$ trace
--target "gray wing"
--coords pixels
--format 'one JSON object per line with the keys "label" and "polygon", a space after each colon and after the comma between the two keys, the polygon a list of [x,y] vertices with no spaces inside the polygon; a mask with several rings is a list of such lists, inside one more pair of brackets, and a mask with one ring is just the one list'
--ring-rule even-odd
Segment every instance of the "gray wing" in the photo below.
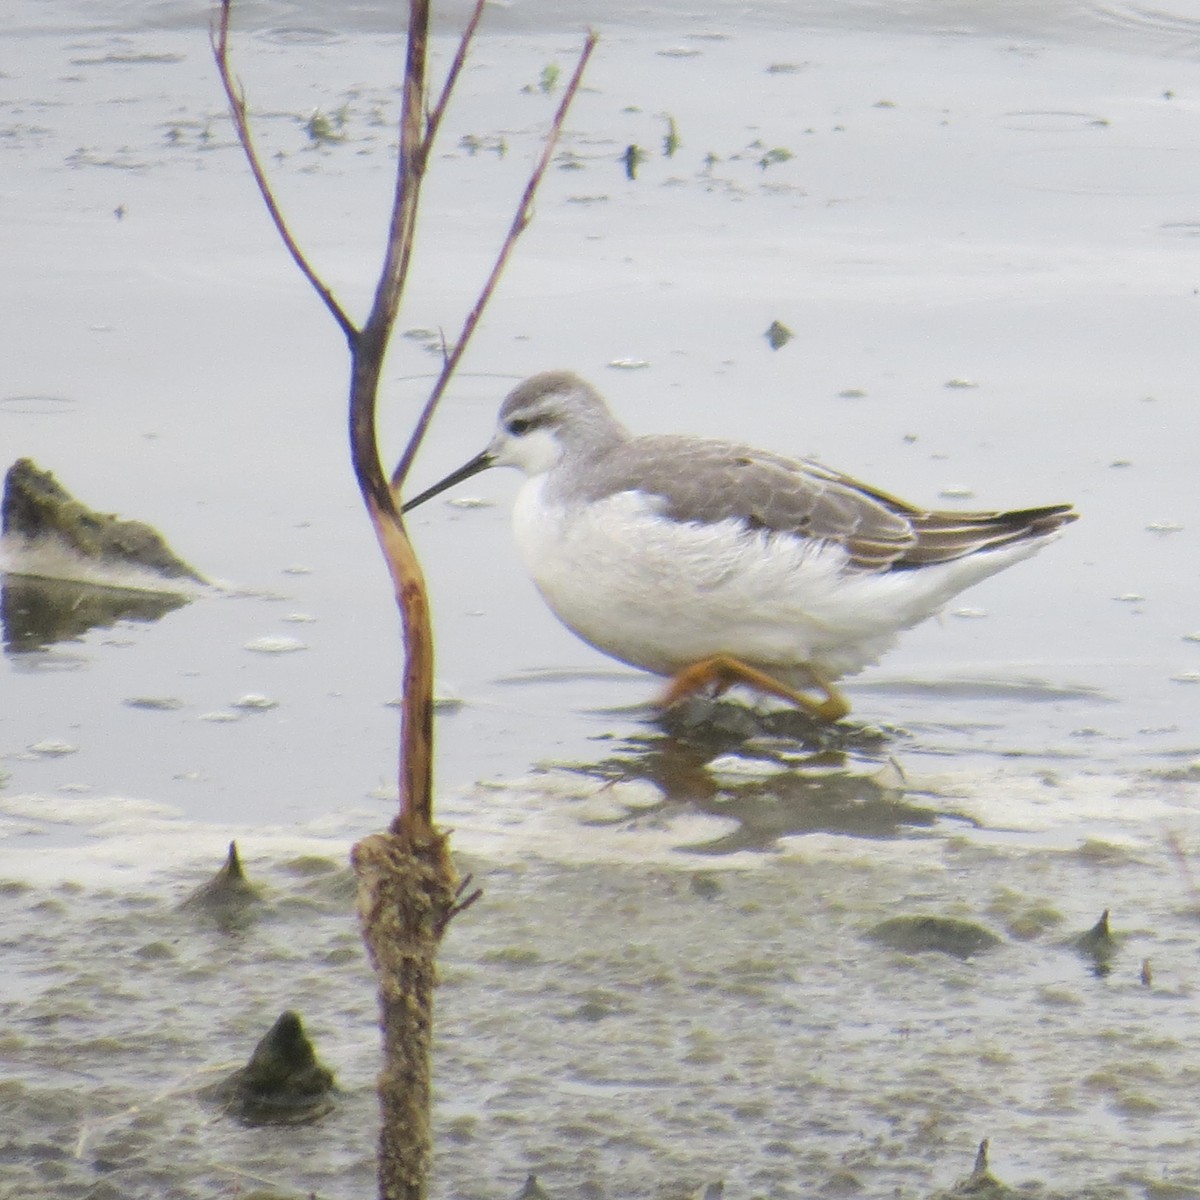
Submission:
{"label": "gray wing", "polygon": [[663,515],[682,522],[741,521],[749,530],[783,533],[838,544],[846,550],[850,568],[865,571],[917,568],[1048,533],[1076,516],[1067,504],[1007,513],[961,513],[925,511],[812,461],[795,460],[735,443],[670,436],[650,436],[623,442],[615,451],[592,460],[576,479],[590,500],[637,488],[663,498]]}
{"label": "gray wing", "polygon": [[663,498],[663,515],[682,522],[741,521],[751,530],[790,534],[844,546],[856,567],[867,570],[887,569],[916,542],[912,519],[917,513],[902,502],[873,491],[814,463],[791,459],[734,443],[667,436],[635,438],[589,464],[582,484],[591,499],[637,488]]}

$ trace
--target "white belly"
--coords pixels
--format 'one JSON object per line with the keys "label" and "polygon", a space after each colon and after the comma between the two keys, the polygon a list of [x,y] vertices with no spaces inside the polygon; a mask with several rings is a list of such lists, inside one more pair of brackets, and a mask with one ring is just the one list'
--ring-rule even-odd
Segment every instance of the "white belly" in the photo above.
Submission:
{"label": "white belly", "polygon": [[727,653],[797,686],[808,684],[807,664],[836,679],[876,660],[893,642],[897,632],[925,618],[959,589],[1013,561],[1010,555],[996,554],[986,570],[975,563],[965,579],[948,569],[967,563],[878,575],[843,572],[846,557],[840,548],[781,535],[767,535],[731,521],[708,525],[679,523],[657,516],[642,496],[629,492],[569,509],[544,501],[544,476],[526,481],[514,506],[514,530],[519,550],[538,588],[559,619],[590,644],[615,658],[660,674],[669,674],[707,657]]}

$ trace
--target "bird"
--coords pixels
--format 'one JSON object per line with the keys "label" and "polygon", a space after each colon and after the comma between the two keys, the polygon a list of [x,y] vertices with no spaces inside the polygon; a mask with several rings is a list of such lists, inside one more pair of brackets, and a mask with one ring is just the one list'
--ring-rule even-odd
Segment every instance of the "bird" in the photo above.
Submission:
{"label": "bird", "polygon": [[916,506],[811,460],[791,457],[732,441],[669,434],[633,435],[615,418],[596,389],[570,370],[533,374],[503,399],[494,436],[483,452],[401,506],[406,513],[486,468],[508,466],[525,472],[511,515],[516,544],[535,585],[557,618],[584,641],[619,661],[670,679],[659,703],[667,708],[688,696],[741,684],[793,704],[818,722],[837,722],[851,710],[836,681],[876,663],[903,631],[924,621],[962,590],[1039,551],[1079,515],[1069,503],[998,512],[937,511]]}

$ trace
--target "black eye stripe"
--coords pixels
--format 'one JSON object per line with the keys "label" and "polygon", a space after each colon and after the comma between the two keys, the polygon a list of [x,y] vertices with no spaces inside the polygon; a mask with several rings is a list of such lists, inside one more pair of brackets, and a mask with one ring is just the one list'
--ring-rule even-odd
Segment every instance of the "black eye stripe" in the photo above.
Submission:
{"label": "black eye stripe", "polygon": [[506,423],[506,430],[514,436],[521,436],[538,427],[547,423],[548,417],[542,416],[541,417],[519,418],[513,418]]}

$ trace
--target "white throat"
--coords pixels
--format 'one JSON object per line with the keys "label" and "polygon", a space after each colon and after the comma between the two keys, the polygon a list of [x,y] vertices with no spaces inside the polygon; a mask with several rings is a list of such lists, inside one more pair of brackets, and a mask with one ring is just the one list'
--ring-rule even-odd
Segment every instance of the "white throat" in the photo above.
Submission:
{"label": "white throat", "polygon": [[496,466],[512,466],[518,468],[530,477],[544,475],[560,462],[563,454],[563,446],[555,431],[549,428],[536,428],[518,437],[501,430],[496,436],[490,448]]}

